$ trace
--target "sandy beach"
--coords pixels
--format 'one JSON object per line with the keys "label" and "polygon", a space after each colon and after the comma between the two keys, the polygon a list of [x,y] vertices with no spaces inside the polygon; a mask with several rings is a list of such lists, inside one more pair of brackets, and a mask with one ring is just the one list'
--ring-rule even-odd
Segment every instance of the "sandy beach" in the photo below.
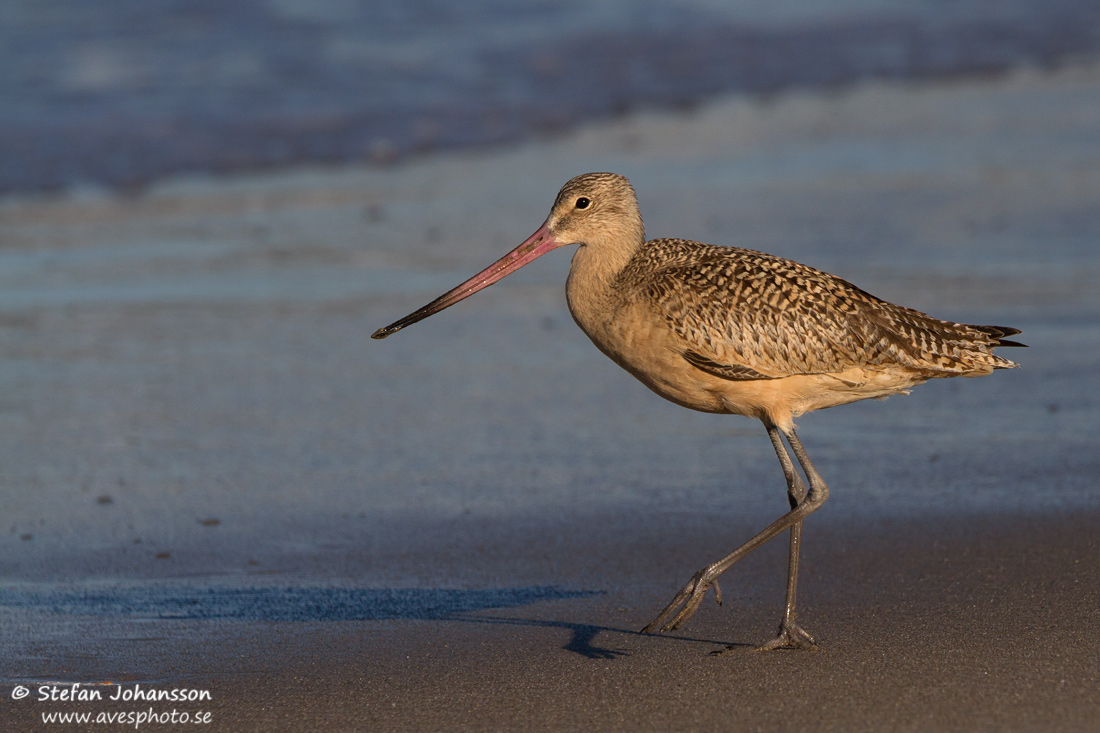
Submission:
{"label": "sandy beach", "polygon": [[[0,721],[7,730],[57,730],[42,715],[136,711],[210,713],[209,730],[591,730],[1100,731],[1100,656],[1094,639],[1100,601],[1097,385],[1100,374],[1100,65],[981,78],[722,98],[690,112],[645,112],[516,146],[429,155],[388,167],[304,168],[242,177],[174,177],[127,196],[94,190],[0,199],[0,477],[7,509],[0,569]],[[800,434],[833,496],[806,524],[800,617],[822,647],[814,652],[750,653],[773,634],[782,606],[786,547],[774,542],[727,573],[722,608],[709,604],[679,633],[651,636],[636,633],[698,568],[731,550],[786,509],[782,477],[762,427],[744,418],[696,414],[660,400],[601,355],[572,323],[562,293],[569,255],[559,252],[454,308],[380,343],[368,335],[473,274],[538,228],[562,182],[587,170],[616,170],[633,180],[650,236],[678,236],[775,252],[836,274],[883,298],[954,320],[1021,327],[1020,368],[976,380],[941,380],[885,402],[868,402],[802,417]],[[93,690],[204,690],[198,702],[48,699],[76,683]]]}

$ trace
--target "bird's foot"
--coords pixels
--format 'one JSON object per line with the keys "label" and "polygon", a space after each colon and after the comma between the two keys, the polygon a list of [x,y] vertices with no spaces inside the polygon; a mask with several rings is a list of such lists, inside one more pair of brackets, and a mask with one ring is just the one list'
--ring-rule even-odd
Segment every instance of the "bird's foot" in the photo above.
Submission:
{"label": "bird's foot", "polygon": [[719,656],[731,652],[747,652],[770,651],[777,649],[817,650],[818,646],[812,636],[796,624],[784,622],[780,627],[777,637],[766,643],[755,647],[739,644],[731,644],[722,649],[709,652],[713,656]]}
{"label": "bird's foot", "polygon": [[793,622],[784,621],[780,626],[777,637],[766,643],[756,647],[756,651],[769,651],[777,649],[795,649],[808,650],[817,648],[817,643],[811,635]]}
{"label": "bird's foot", "polygon": [[[672,631],[683,625],[698,609],[704,599],[706,592],[713,587],[717,604],[722,605],[722,595],[714,566],[709,566],[697,572],[655,619],[642,629],[642,633],[663,632]],[[673,618],[665,622],[669,615]]]}

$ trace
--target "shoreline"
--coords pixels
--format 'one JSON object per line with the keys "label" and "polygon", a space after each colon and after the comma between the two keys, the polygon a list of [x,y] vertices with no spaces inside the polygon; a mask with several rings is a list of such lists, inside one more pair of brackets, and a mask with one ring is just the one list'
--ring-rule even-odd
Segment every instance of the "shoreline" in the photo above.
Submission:
{"label": "shoreline", "polygon": [[[209,710],[217,730],[295,730],[306,720],[393,730],[487,729],[520,725],[540,730],[584,727],[615,731],[651,727],[883,730],[1035,730],[1058,720],[1058,728],[1084,730],[1100,721],[1100,675],[1079,610],[1100,602],[1100,571],[1089,559],[1097,555],[1100,513],[1045,519],[1002,517],[976,522],[952,521],[909,525],[819,527],[807,522],[800,620],[819,638],[819,650],[754,654],[749,647],[766,640],[782,610],[783,551],[759,552],[725,574],[726,606],[705,605],[684,630],[660,636],[637,632],[695,566],[680,553],[669,570],[650,571],[645,548],[611,559],[611,566],[635,565],[628,578],[584,597],[536,600],[511,607],[474,607],[419,617],[401,614],[371,618],[308,616],[275,624],[245,618],[171,619],[146,612],[75,617],[84,633],[106,639],[134,623],[161,638],[130,658],[128,679],[113,676],[109,659],[70,661],[63,680],[110,681],[124,689],[209,691],[208,703],[175,705],[181,711]],[[105,704],[22,704],[8,708],[25,730],[38,730],[32,714],[45,710],[122,710]],[[50,676],[11,677],[12,658],[4,666],[5,687]],[[607,551],[577,542],[572,548],[574,558]],[[185,672],[159,677],[164,659]],[[220,653],[212,661],[204,650],[213,639]],[[42,626],[46,631],[67,617],[64,612]],[[310,589],[322,607],[320,584]],[[715,657],[729,643],[736,649]],[[662,551],[647,541],[650,554]]]}
{"label": "shoreline", "polygon": [[[510,149],[448,155],[386,169],[304,170],[227,180],[166,180],[143,195],[7,201],[0,205],[0,480],[9,516],[0,563],[0,675],[7,716],[27,730],[44,730],[44,703],[13,697],[15,686],[73,682],[210,690],[214,729],[542,729],[1087,730],[1100,724],[1100,670],[1092,637],[1100,595],[1095,389],[1100,376],[1100,65],[947,85],[869,85],[841,94],[791,94],[764,105],[734,97],[688,114],[644,114]],[[650,232],[759,248],[830,271],[888,299],[943,317],[1024,328],[1021,368],[974,380],[938,380],[885,403],[862,403],[803,417],[801,437],[834,494],[806,524],[799,620],[822,642],[819,652],[709,655],[727,644],[759,644],[773,632],[782,604],[786,547],[772,541],[727,574],[723,609],[708,602],[680,635],[642,636],[637,632],[695,570],[738,544],[786,509],[782,477],[763,429],[750,421],[692,413],[658,399],[594,349],[572,323],[561,294],[569,257],[551,258],[380,345],[369,334],[491,262],[536,229],[560,183],[583,169],[618,169],[635,183]]]}

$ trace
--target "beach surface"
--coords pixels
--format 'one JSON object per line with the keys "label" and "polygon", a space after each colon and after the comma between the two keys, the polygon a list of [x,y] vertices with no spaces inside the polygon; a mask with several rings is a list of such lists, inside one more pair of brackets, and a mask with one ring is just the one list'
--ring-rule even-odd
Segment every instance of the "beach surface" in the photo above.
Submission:
{"label": "beach surface", "polygon": [[[437,154],[390,166],[315,167],[238,177],[178,177],[125,196],[95,190],[0,199],[0,480],[6,507],[0,559],[0,722],[6,730],[58,730],[42,716],[56,713],[185,712],[212,730],[1061,730],[1100,730],[1100,509],[1097,393],[1100,360],[1100,65],[1084,64],[988,77],[722,98],[689,112],[641,113],[520,145]],[[786,542],[767,545],[723,576],[724,606],[709,603],[678,633],[637,633],[697,569],[729,552],[787,508],[782,476],[762,426],[743,418],[697,414],[660,400],[599,353],[572,323],[562,295],[569,255],[558,252],[454,308],[379,343],[368,336],[468,277],[535,231],[564,180],[588,170],[616,170],[633,180],[650,236],[678,236],[769,251],[834,273],[881,297],[951,320],[1018,327],[1029,350],[1004,350],[1023,367],[975,380],[941,380],[884,402],[866,402],[801,418],[799,433],[833,495],[805,525],[799,620],[821,643],[815,652],[752,653],[780,621]],[[205,691],[199,700],[148,700],[144,692]]]}

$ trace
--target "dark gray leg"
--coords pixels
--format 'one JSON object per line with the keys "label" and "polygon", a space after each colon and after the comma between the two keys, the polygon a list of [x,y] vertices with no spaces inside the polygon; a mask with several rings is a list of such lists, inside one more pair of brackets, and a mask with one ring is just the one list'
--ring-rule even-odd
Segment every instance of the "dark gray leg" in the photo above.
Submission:
{"label": "dark gray leg", "polygon": [[[758,647],[758,650],[765,651],[780,648],[810,648],[817,645],[813,637],[796,624],[796,599],[801,538],[802,522],[798,521],[791,526],[787,584],[785,603],[785,612],[776,638]],[[788,487],[788,498],[792,511],[802,503],[806,495],[806,490],[791,461],[782,443],[779,428],[768,424],[768,432],[783,468]],[[793,432],[787,437],[799,458],[800,464],[804,460],[808,465],[809,459],[797,438]]]}
{"label": "dark gray leg", "polygon": [[[765,650],[789,646],[804,647],[813,646],[813,639],[795,624],[795,596],[801,535],[801,523],[804,518],[818,509],[828,496],[828,487],[814,468],[793,429],[785,432],[766,422],[766,427],[783,469],[787,484],[791,510],[727,556],[696,573],[657,617],[641,631],[649,633],[656,630],[669,631],[678,628],[692,616],[701,604],[707,592],[713,585],[720,603],[720,592],[717,585],[717,578],[734,564],[754,550],[787,529],[791,529],[786,608],[785,615],[777,638],[759,648]],[[782,442],[780,431],[786,437],[809,483],[808,492],[804,487]]]}

